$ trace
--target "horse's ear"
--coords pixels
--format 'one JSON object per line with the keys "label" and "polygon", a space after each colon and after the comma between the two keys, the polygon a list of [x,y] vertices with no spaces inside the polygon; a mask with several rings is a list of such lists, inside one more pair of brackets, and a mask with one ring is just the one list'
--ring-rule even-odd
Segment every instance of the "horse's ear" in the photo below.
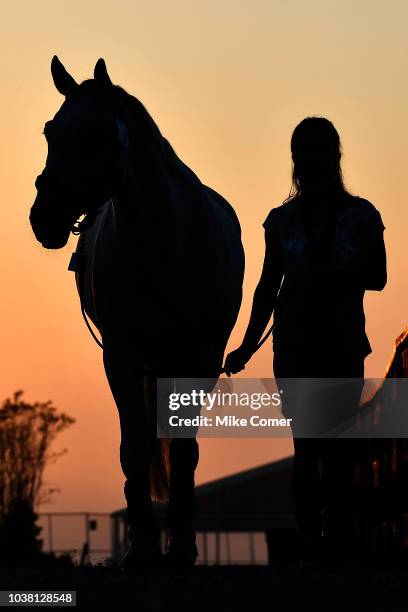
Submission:
{"label": "horse's ear", "polygon": [[51,71],[54,83],[57,89],[62,95],[67,96],[75,89],[78,85],[71,75],[67,72],[65,68],[56,55],[54,55],[51,62]]}
{"label": "horse's ear", "polygon": [[109,76],[104,59],[103,58],[99,58],[95,65],[94,72],[94,78],[99,84],[108,89],[112,87],[113,85]]}

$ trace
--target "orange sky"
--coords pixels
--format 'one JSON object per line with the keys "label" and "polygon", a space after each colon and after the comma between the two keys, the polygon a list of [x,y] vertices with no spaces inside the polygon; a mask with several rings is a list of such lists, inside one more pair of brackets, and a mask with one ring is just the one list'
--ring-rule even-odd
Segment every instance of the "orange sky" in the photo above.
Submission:
{"label": "orange sky", "polygon": [[[180,156],[200,177],[230,201],[240,218],[247,261],[242,310],[227,349],[235,348],[241,341],[263,260],[264,239],[261,224],[269,210],[286,198],[290,185],[290,138],[293,128],[307,114],[325,115],[334,122],[342,138],[344,153],[343,171],[349,190],[372,201],[381,212],[386,229],[389,281],[385,291],[366,295],[367,330],[374,352],[366,361],[366,376],[381,376],[397,336],[407,323],[406,254],[406,173],[408,130],[407,36],[408,6],[404,0],[394,0],[391,7],[377,1],[273,0],[240,1],[232,0],[131,2],[43,0],[39,3],[15,3],[3,8],[0,42],[2,93],[0,101],[1,142],[0,273],[2,296],[0,303],[1,360],[0,399],[24,388],[27,400],[53,400],[58,407],[76,418],[78,422],[56,442],[70,451],[46,472],[47,481],[62,488],[53,505],[43,509],[108,511],[123,504],[122,481],[118,458],[119,426],[116,411],[103,371],[101,352],[90,337],[81,318],[73,275],[66,270],[76,237],[61,252],[47,252],[35,242],[27,218],[35,195],[34,180],[45,163],[46,145],[41,133],[44,122],[55,113],[63,101],[51,82],[49,63],[55,52],[78,81],[91,77],[97,57],[104,56],[113,82],[120,84],[144,103]],[[263,440],[202,440],[198,482],[289,454],[292,446],[286,441]],[[268,341],[245,369],[245,376],[271,376],[271,345]]]}

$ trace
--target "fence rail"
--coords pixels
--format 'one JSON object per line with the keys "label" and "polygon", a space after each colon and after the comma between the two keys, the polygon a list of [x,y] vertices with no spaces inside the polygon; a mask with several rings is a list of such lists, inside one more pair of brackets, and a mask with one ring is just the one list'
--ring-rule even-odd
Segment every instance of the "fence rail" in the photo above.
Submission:
{"label": "fence rail", "polygon": [[[43,543],[43,548],[49,552],[59,554],[80,552],[82,563],[87,562],[93,554],[111,556],[112,550],[112,523],[110,513],[96,512],[76,512],[37,512],[40,519],[42,519],[46,532],[46,547]],[[83,518],[82,529],[81,542],[80,546],[55,546],[55,520],[61,518]],[[98,519],[106,519],[108,526],[107,535],[109,539],[109,547],[101,546],[92,546],[92,540],[91,533],[98,531]],[[66,529],[64,529],[64,534],[66,537]]]}

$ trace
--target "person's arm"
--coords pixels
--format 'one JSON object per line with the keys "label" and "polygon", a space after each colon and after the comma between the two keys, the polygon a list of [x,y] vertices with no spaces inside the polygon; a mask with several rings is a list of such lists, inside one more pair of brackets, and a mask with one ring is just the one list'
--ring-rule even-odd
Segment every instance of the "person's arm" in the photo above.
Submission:
{"label": "person's arm", "polygon": [[253,301],[250,318],[244,337],[240,347],[228,354],[226,359],[224,369],[228,376],[232,373],[238,372],[244,368],[245,364],[253,354],[273,311],[284,273],[283,265],[275,246],[274,240],[269,230],[265,228],[265,253],[263,267],[260,279],[254,293]]}
{"label": "person's arm", "polygon": [[375,209],[374,216],[370,221],[371,235],[362,244],[360,243],[356,252],[351,254],[348,264],[343,271],[345,282],[351,283],[355,286],[357,285],[360,289],[380,291],[384,288],[387,282],[387,273],[386,250],[384,240],[384,231],[385,227],[383,223],[379,212]]}
{"label": "person's arm", "polygon": [[326,268],[326,275],[332,269],[341,283],[347,288],[351,285],[360,289],[380,291],[384,288],[387,282],[387,273],[386,250],[384,240],[384,232],[385,228],[378,210],[371,208],[371,214],[364,219],[364,223],[360,227],[355,229],[355,236],[338,244],[335,258],[322,263],[322,268]]}
{"label": "person's arm", "polygon": [[265,253],[263,267],[260,278],[254,293],[253,301],[250,318],[242,343],[242,345],[251,351],[255,350],[256,346],[260,340],[268,322],[273,312],[284,272],[279,258],[274,248],[273,240],[268,232],[265,230]]}
{"label": "person's arm", "polygon": [[353,269],[353,276],[355,280],[360,286],[366,290],[372,290],[381,291],[386,286],[387,279],[386,250],[382,231],[381,234],[378,234],[367,249],[364,255]]}

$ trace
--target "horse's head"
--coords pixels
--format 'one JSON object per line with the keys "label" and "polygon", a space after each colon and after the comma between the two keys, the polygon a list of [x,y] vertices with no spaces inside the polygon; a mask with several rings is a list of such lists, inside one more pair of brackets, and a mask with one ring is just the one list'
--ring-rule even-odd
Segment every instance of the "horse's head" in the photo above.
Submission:
{"label": "horse's head", "polygon": [[114,195],[121,169],[122,150],[127,144],[127,134],[125,124],[121,122],[114,100],[114,88],[107,72],[104,60],[99,58],[94,70],[94,78],[77,84],[55,55],[50,66],[54,83],[58,91],[65,96],[65,100],[52,120],[45,123],[44,134],[48,144],[48,153],[45,167],[36,180],[37,195],[30,212],[30,222],[37,240],[46,248],[55,249],[63,247],[67,242],[75,222],[81,215],[91,212]]}

